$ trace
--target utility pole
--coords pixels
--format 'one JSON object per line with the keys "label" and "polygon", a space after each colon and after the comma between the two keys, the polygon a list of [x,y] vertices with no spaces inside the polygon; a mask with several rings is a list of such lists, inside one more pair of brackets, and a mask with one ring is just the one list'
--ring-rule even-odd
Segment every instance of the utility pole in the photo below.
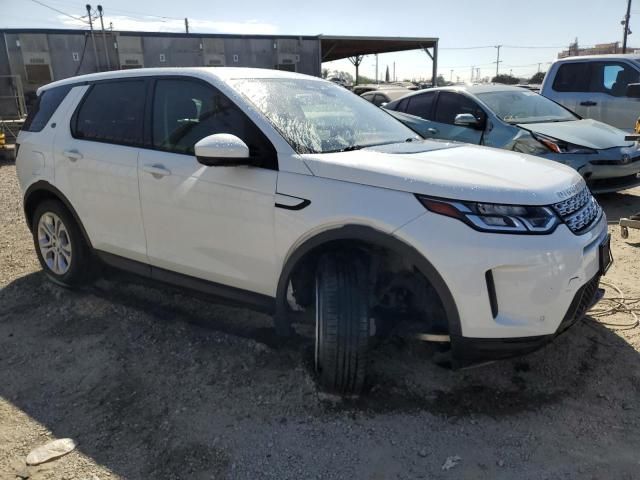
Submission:
{"label": "utility pole", "polygon": [[101,5],[98,5],[97,7],[99,14],[101,26],[105,56],[106,58],[107,70],[111,70],[109,54],[107,47],[106,34],[104,27],[103,18],[103,9]]}
{"label": "utility pole", "polygon": [[623,38],[622,53],[625,54],[627,49],[627,37],[631,32],[629,28],[630,13],[632,0],[628,0],[626,14],[624,19],[622,22],[624,30]]}
{"label": "utility pole", "polygon": [[189,27],[188,18],[185,17],[184,22],[185,20],[185,28],[186,34],[189,34]]}
{"label": "utility pole", "polygon": [[497,50],[497,59],[495,63],[496,63],[496,76],[500,75],[499,74],[499,63],[501,62],[500,59],[500,48],[503,46],[501,45],[496,45],[495,47]]}
{"label": "utility pole", "polygon": [[375,54],[376,64],[376,74],[375,76],[376,80],[376,84],[379,84],[378,77],[378,54]]}
{"label": "utility pole", "polygon": [[92,40],[95,61],[96,67],[96,71],[100,71],[100,66],[97,51],[93,27],[93,23],[91,10],[91,6],[90,4],[86,4],[86,8],[88,16],[90,27],[90,32]]}
{"label": "utility pole", "polygon": [[452,83],[452,76],[454,71],[452,68],[450,71],[450,83]]}
{"label": "utility pole", "polygon": [[393,65],[393,80],[394,82],[397,81],[396,74],[396,63],[394,60]]}
{"label": "utility pole", "polygon": [[470,83],[473,83],[474,78],[474,74],[475,66],[472,66],[471,69],[471,74]]}
{"label": "utility pole", "polygon": [[541,63],[538,63],[538,73],[540,73],[541,69]]}

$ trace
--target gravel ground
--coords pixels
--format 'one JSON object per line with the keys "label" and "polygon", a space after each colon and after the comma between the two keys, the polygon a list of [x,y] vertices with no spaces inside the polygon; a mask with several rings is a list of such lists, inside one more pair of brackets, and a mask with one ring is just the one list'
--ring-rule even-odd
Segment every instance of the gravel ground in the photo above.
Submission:
{"label": "gravel ground", "polygon": [[[377,348],[371,369],[371,391],[359,400],[339,401],[317,393],[310,365],[310,345],[305,340],[282,344],[270,333],[270,318],[246,310],[218,305],[171,288],[108,270],[96,284],[74,292],[49,284],[42,276],[22,214],[14,164],[0,165],[0,479],[264,479],[418,479],[640,479],[640,329],[617,331],[588,318],[535,355],[455,373],[433,365],[431,346],[394,341]],[[615,263],[607,278],[630,296],[640,296],[640,231],[633,231],[626,242],[612,226]],[[38,467],[25,467],[28,451],[52,439],[72,437],[79,446],[73,453]],[[640,209],[640,189],[601,198],[611,221]],[[629,318],[619,313],[605,320],[623,322]]]}

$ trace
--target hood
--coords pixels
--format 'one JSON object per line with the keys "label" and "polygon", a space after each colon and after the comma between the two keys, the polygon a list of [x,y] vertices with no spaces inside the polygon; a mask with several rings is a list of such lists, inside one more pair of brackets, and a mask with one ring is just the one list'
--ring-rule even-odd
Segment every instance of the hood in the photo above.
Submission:
{"label": "hood", "polygon": [[565,198],[561,194],[583,182],[582,178],[575,170],[559,163],[524,154],[485,147],[429,141],[406,143],[367,148],[356,151],[300,155],[313,174],[320,177],[450,199],[524,205],[549,205]]}
{"label": "hood", "polygon": [[625,141],[624,139],[626,132],[598,121],[590,119],[584,119],[573,121],[517,124],[517,126],[534,133],[538,133],[573,144],[593,149],[600,150],[617,147],[625,147],[632,146],[633,142]]}

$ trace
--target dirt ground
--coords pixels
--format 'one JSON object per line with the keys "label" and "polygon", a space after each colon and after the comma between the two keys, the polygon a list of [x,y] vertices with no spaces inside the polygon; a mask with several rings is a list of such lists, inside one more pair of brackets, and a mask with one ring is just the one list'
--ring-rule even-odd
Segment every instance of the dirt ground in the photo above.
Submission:
{"label": "dirt ground", "polygon": [[[0,480],[9,479],[335,479],[640,479],[640,328],[621,332],[588,318],[535,355],[455,373],[432,363],[433,346],[390,341],[376,350],[371,371],[371,390],[359,400],[338,402],[319,394],[314,384],[308,341],[280,344],[271,332],[271,318],[248,311],[216,304],[183,292],[115,272],[77,292],[51,285],[41,274],[23,218],[14,165],[0,163]],[[640,296],[640,231],[631,231],[629,240],[622,240],[617,228],[611,226],[616,262],[605,280],[617,284],[630,297]],[[61,459],[35,467],[24,466],[28,451],[52,439],[73,437],[79,448]],[[599,198],[611,221],[640,210],[640,189]],[[629,322],[629,315],[619,314],[603,318],[609,322]]]}

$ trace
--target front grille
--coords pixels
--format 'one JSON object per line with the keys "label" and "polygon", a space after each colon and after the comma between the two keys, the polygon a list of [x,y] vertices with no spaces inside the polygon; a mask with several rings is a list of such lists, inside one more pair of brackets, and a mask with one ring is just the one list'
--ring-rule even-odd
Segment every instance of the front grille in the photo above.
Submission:
{"label": "front grille", "polygon": [[598,274],[592,279],[578,290],[569,308],[558,329],[557,333],[560,333],[565,330],[584,317],[587,311],[592,305],[596,297],[599,285],[600,275]]}
{"label": "front grille", "polygon": [[601,215],[602,209],[594,198],[586,185],[585,185],[581,191],[567,199],[552,205],[552,207],[568,226],[571,231],[577,234],[583,233],[590,228]]}
{"label": "front grille", "polygon": [[640,161],[640,155],[626,159],[612,160],[596,160],[588,162],[594,165],[625,165],[636,162]]}

